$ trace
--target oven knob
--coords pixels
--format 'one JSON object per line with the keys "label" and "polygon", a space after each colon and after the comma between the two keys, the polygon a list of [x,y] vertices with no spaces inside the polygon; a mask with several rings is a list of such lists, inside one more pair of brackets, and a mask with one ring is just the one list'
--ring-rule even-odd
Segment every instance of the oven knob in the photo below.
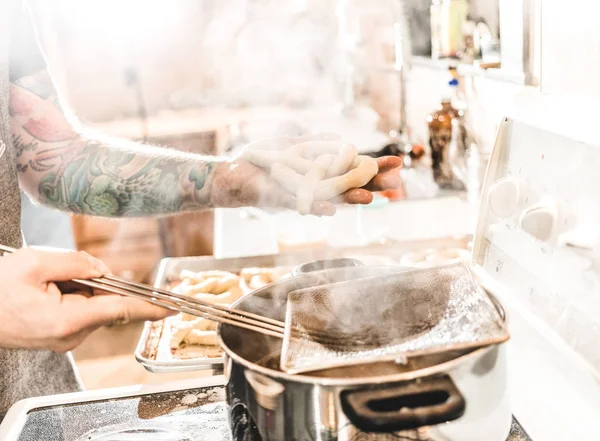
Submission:
{"label": "oven knob", "polygon": [[557,238],[559,235],[573,229],[576,224],[576,219],[572,212],[564,202],[558,202],[546,200],[525,210],[520,217],[520,225],[523,230],[537,239],[541,241],[550,242]]}
{"label": "oven knob", "polygon": [[488,203],[491,211],[497,216],[501,218],[508,218],[513,216],[518,212],[520,208],[531,202],[531,195],[526,183],[518,178],[506,177],[495,182],[491,187],[488,194]]}
{"label": "oven knob", "polygon": [[556,217],[553,207],[543,206],[537,206],[526,210],[521,217],[520,221],[520,225],[523,230],[537,239],[541,241],[548,241],[552,236],[555,225]]}

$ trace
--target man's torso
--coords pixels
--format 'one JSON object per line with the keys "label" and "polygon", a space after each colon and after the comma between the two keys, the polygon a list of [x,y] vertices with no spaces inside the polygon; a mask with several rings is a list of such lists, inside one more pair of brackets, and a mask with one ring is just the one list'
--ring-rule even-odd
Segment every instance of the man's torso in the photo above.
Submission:
{"label": "man's torso", "polygon": [[[79,383],[69,356],[46,351],[14,350],[0,349],[0,420],[12,404],[22,399],[37,396],[71,392],[79,389]],[[0,243],[14,247],[20,247],[22,243],[20,224],[21,203],[16,168],[15,154],[11,140],[10,120],[8,107],[9,95],[10,26],[14,8],[19,6],[12,0],[0,0]]]}

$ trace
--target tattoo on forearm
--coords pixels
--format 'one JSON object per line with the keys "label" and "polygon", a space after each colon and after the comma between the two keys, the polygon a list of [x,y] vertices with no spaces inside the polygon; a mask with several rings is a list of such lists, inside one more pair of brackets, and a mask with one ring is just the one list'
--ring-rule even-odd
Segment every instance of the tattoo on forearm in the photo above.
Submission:
{"label": "tattoo on forearm", "polygon": [[38,142],[34,140],[29,141],[25,142],[20,135],[18,135],[13,137],[13,141],[15,149],[16,157],[19,158],[23,155],[24,152],[35,151],[38,146]]}
{"label": "tattoo on forearm", "polygon": [[102,216],[140,216],[172,213],[212,207],[211,190],[215,162],[193,155],[179,153],[123,141],[96,141],[88,139],[74,131],[64,115],[56,105],[58,99],[48,75],[42,73],[20,80],[11,85],[10,109],[14,145],[20,178],[27,191],[42,202],[70,212]]}

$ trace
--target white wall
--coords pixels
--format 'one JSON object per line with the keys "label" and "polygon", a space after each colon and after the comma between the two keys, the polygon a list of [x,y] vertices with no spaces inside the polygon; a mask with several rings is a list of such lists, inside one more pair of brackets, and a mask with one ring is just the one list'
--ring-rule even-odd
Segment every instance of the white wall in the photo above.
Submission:
{"label": "white wall", "polygon": [[600,16],[600,2],[589,0],[543,0],[541,5],[542,21],[542,41],[541,50],[542,72],[541,78],[542,92],[549,94],[571,94],[588,96],[600,94],[600,28],[597,21]]}

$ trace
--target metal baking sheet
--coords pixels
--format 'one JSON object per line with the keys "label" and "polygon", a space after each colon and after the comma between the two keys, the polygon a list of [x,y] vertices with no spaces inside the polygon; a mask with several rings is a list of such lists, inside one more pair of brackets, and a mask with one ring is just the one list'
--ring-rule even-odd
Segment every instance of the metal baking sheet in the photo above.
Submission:
{"label": "metal baking sheet", "polygon": [[[154,285],[155,287],[166,288],[170,282],[177,279],[182,270],[198,271],[219,270],[237,273],[245,268],[256,267],[291,267],[308,261],[344,257],[351,257],[363,260],[366,265],[399,265],[400,260],[406,253],[429,248],[466,248],[471,237],[460,237],[410,242],[390,242],[364,247],[312,250],[271,255],[218,259],[211,256],[166,258],[161,260]],[[147,370],[154,373],[169,373],[207,370],[222,371],[224,358],[203,358],[181,359],[173,357],[167,346],[169,339],[167,322],[163,320],[155,322],[146,322],[135,351],[135,358]]]}

